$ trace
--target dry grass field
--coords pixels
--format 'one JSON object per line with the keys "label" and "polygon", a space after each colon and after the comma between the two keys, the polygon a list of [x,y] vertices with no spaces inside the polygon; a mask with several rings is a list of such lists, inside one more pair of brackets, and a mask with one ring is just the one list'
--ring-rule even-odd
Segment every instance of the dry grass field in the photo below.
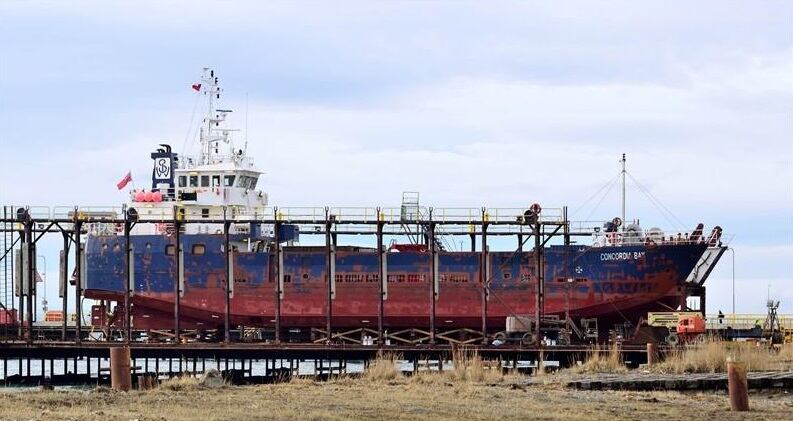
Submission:
{"label": "dry grass field", "polygon": [[741,414],[730,412],[725,394],[709,393],[688,394],[659,392],[651,393],[571,390],[553,382],[543,385],[526,386],[511,378],[495,383],[463,381],[451,381],[443,375],[431,374],[408,378],[398,378],[391,380],[345,379],[320,383],[301,381],[273,385],[203,389],[193,382],[184,381],[177,387],[161,387],[152,391],[114,392],[102,388],[88,391],[10,392],[0,393],[0,419],[154,420],[263,420],[296,419],[320,420],[375,419],[434,419],[523,420],[528,419],[629,420],[666,419],[670,420],[711,419],[790,419],[793,408],[793,397],[786,394],[751,395],[750,402],[755,411]]}
{"label": "dry grass field", "polygon": [[[358,378],[344,377],[325,382],[296,379],[285,383],[260,386],[205,388],[194,378],[173,379],[150,391],[114,392],[106,388],[87,390],[28,391],[0,390],[0,419],[151,420],[260,420],[299,419],[317,420],[378,419],[431,419],[520,420],[528,419],[629,420],[665,419],[671,420],[710,419],[793,419],[793,396],[783,392],[751,394],[752,413],[731,413],[725,393],[629,392],[621,391],[583,391],[566,388],[562,380],[595,372],[621,372],[625,370],[609,351],[602,354],[595,353],[582,367],[536,378],[530,385],[526,376],[514,374],[504,375],[482,362],[476,355],[455,355],[455,369],[438,372],[424,372],[408,377],[396,370],[394,362],[397,356],[385,355],[373,362],[365,374]],[[672,358],[692,357],[694,363],[669,362],[662,371],[719,371],[719,364],[713,363],[724,356],[707,344],[698,351],[711,357],[691,356],[692,348]],[[771,358],[786,359],[785,352]],[[739,351],[753,353],[749,348]],[[739,352],[728,348],[726,352]]]}

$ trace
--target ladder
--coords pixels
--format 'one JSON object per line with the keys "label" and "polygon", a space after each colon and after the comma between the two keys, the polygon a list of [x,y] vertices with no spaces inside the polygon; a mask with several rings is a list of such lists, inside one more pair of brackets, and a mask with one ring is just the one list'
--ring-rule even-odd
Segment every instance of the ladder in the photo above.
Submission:
{"label": "ladder", "polygon": [[[13,239],[14,234],[11,230],[13,227],[12,223],[7,222],[3,222],[3,231],[0,237],[0,308],[5,309],[14,309],[14,246]],[[2,215],[4,221],[12,218],[14,214],[14,210],[12,206],[2,206]]]}
{"label": "ladder", "polygon": [[[419,192],[411,192],[407,191],[403,193],[400,211],[401,225],[409,240],[413,244],[419,244],[423,243],[423,239],[426,235],[427,229],[423,221],[428,221],[428,211],[420,207],[419,198]],[[453,249],[453,245],[449,244],[440,227],[436,227],[435,237],[434,238],[435,246],[438,251],[443,251]],[[415,224],[415,232],[413,229],[413,224]]]}

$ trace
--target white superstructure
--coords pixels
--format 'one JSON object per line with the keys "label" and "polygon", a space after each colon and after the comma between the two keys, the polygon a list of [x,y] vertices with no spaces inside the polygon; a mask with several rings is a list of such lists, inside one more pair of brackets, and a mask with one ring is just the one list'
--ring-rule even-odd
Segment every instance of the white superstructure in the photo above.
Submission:
{"label": "white superstructure", "polygon": [[[158,219],[163,215],[173,215],[174,210],[192,218],[222,219],[226,216],[230,219],[243,214],[253,214],[267,205],[267,194],[257,188],[259,178],[262,173],[255,165],[252,158],[246,157],[246,147],[238,150],[231,135],[236,130],[226,127],[226,117],[232,110],[216,108],[216,104],[220,98],[221,90],[213,70],[205,67],[200,84],[193,85],[194,89],[206,97],[207,109],[199,131],[200,151],[199,156],[182,156],[172,152],[167,144],[150,155],[154,161],[152,173],[152,189],[131,190],[131,206],[136,209],[141,219]],[[221,224],[186,224],[185,233],[215,233],[223,229]],[[136,230],[136,234],[155,234],[168,227],[152,227],[150,223]],[[235,233],[246,233],[248,225],[238,224],[231,229]]]}

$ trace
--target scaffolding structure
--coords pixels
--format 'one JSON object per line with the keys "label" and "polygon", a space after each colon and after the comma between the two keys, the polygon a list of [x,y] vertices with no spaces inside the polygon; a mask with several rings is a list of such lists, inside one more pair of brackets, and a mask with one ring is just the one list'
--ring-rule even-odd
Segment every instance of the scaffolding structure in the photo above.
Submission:
{"label": "scaffolding structure", "polygon": [[[177,247],[181,247],[180,234],[187,224],[216,224],[223,227],[223,234],[228,244],[230,228],[235,224],[259,223],[272,226],[274,235],[270,252],[280,256],[282,249],[278,235],[281,225],[297,225],[301,234],[325,236],[328,266],[332,268],[339,235],[369,235],[375,237],[381,263],[380,301],[377,330],[371,329],[376,338],[385,338],[383,324],[383,300],[387,293],[384,278],[384,236],[405,236],[404,225],[419,227],[420,235],[416,239],[422,242],[433,257],[430,276],[432,280],[430,328],[423,332],[429,344],[436,343],[438,332],[434,318],[438,287],[437,254],[441,249],[437,236],[467,236],[470,240],[471,250],[480,253],[481,262],[487,262],[489,250],[488,239],[493,236],[517,236],[517,250],[521,251],[529,238],[534,238],[536,295],[536,320],[542,320],[544,295],[543,248],[552,238],[561,237],[566,245],[572,236],[592,236],[594,229],[571,231],[565,208],[547,209],[540,214],[539,209],[499,208],[442,208],[420,207],[416,196],[411,208],[288,208],[268,207],[248,210],[223,208],[222,213],[196,213],[178,206],[167,208],[112,208],[16,207],[14,212],[6,211],[1,219],[3,239],[16,237],[23,264],[17,271],[22,281],[18,306],[21,336],[28,342],[33,342],[33,322],[36,309],[35,294],[35,246],[44,235],[62,234],[64,255],[74,257],[62,259],[59,294],[63,299],[64,316],[68,300],[72,301],[79,315],[82,307],[85,256],[83,239],[86,234],[106,231],[109,226],[128,239],[133,228],[141,224],[168,224],[174,227]],[[481,343],[487,343],[487,303],[489,295],[489,275],[482,271],[478,284],[481,288],[482,306],[482,327],[479,335]],[[72,324],[63,316],[61,339],[66,340],[68,330],[75,330],[74,340],[79,344],[86,334],[80,315]],[[178,342],[182,333],[180,311],[180,282],[175,282],[173,339]],[[344,336],[345,332],[335,332],[331,326],[332,306],[328,306],[326,329],[313,329],[327,341]],[[129,310],[135,291],[129,288],[123,303],[126,320],[124,337],[128,342],[132,336]],[[275,343],[281,342],[280,307],[283,286],[279,283],[275,319]],[[230,341],[230,292],[226,286],[225,341]],[[74,287],[70,288],[67,279],[69,261],[74,262]],[[175,258],[176,272],[183,277],[182,262]],[[333,282],[328,282],[328,301],[333,299]],[[228,267],[233,252],[231,247],[226,247]],[[276,279],[283,270],[278,263],[275,267]],[[129,245],[126,251],[128,262],[133,254]],[[130,278],[135,274],[128,273],[127,285],[134,285]],[[541,332],[537,328],[536,337],[539,343]],[[13,259],[3,259],[6,264]]]}

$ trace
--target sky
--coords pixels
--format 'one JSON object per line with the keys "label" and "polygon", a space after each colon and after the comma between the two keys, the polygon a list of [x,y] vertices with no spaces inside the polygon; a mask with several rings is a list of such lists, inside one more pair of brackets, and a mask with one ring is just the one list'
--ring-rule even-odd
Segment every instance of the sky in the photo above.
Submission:
{"label": "sky", "polygon": [[[581,1],[541,2],[174,2],[4,2],[0,5],[0,203],[36,206],[118,206],[128,198],[114,186],[130,169],[138,185],[145,185],[151,171],[149,153],[160,143],[169,143],[180,153],[195,150],[190,123],[200,121],[191,84],[198,81],[202,67],[214,67],[224,88],[223,107],[234,109],[232,124],[242,129],[236,140],[248,139],[248,153],[266,173],[259,182],[276,206],[398,206],[403,191],[419,191],[423,205],[439,207],[522,207],[537,201],[548,208],[568,205],[574,220],[608,220],[620,214],[619,188],[587,201],[618,173],[620,155],[626,152],[631,176],[627,188],[627,217],[674,232],[689,231],[699,222],[722,226],[735,254],[735,271],[728,253],[708,280],[708,309],[731,311],[734,294],[737,313],[764,312],[767,295],[782,301],[781,311],[793,314],[793,114],[793,5],[786,2]],[[57,279],[57,239],[47,248],[48,279]],[[647,191],[671,212],[659,210],[642,191]],[[49,281],[47,289],[52,303],[57,286]]]}

